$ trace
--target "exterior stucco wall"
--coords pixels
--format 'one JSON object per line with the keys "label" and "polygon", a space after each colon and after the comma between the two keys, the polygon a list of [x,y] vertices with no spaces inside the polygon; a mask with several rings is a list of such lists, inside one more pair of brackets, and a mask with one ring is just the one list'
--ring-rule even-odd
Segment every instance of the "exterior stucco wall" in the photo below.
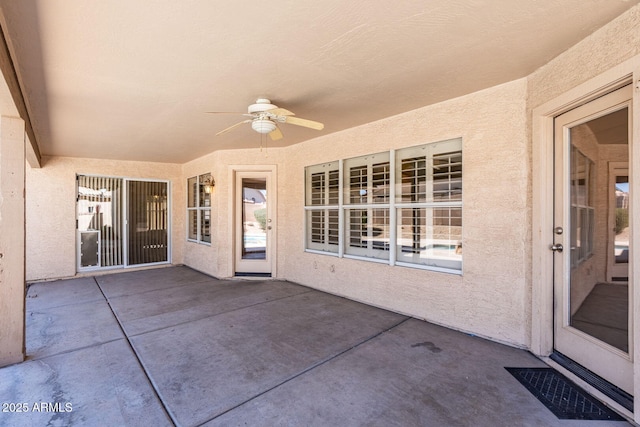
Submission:
{"label": "exterior stucco wall", "polygon": [[640,53],[640,5],[637,5],[551,61],[529,76],[528,108],[531,110],[588,80],[608,70]]}
{"label": "exterior stucco wall", "polygon": [[[211,246],[186,243],[185,264],[218,277],[229,277],[232,257],[231,174],[232,165],[277,165],[278,277],[329,292],[518,346],[526,346],[528,341],[529,296],[527,274],[529,270],[529,219],[527,201],[529,165],[526,129],[526,81],[523,79],[480,92],[282,149],[221,151],[213,153],[183,166],[183,186],[188,177],[211,171],[216,181],[213,202],[213,242]],[[463,276],[308,253],[304,251],[304,166],[459,137],[463,139],[463,229],[464,263]]]}
{"label": "exterior stucco wall", "polygon": [[[527,282],[529,227],[527,199],[528,179],[528,151],[526,133],[526,80],[518,80],[510,83],[301,144],[290,149],[288,153],[286,181],[289,194],[285,202],[285,211],[289,215],[285,251],[287,259],[284,273],[289,280],[361,301],[518,346],[527,346],[529,299]],[[304,166],[448,139],[461,137],[463,142],[463,276],[308,253],[303,250]]]}
{"label": "exterior stucco wall", "polygon": [[172,191],[171,218],[172,234],[172,263],[179,264],[183,261],[185,186],[181,184],[181,165],[105,160],[52,157],[45,157],[41,169],[26,168],[26,276],[28,281],[70,277],[76,275],[76,174],[85,174],[132,178],[157,179],[169,180]]}
{"label": "exterior stucco wall", "polygon": [[[193,268],[219,278],[230,277],[233,273],[233,244],[234,234],[233,225],[234,201],[232,192],[234,187],[232,171],[236,166],[240,169],[249,166],[275,166],[276,170],[278,186],[276,199],[276,210],[278,217],[278,229],[276,234],[278,241],[277,247],[281,248],[288,238],[288,231],[286,219],[288,215],[285,204],[289,187],[287,183],[285,171],[288,169],[287,154],[291,148],[273,148],[257,149],[218,151],[205,156],[183,165],[183,187],[188,178],[204,173],[211,172],[215,181],[212,199],[212,241],[211,245],[200,244],[192,242],[185,242],[185,263]],[[281,272],[287,255],[278,250],[277,261],[277,269]],[[260,146],[260,141],[256,137],[256,146]],[[284,277],[279,272],[278,277]]]}

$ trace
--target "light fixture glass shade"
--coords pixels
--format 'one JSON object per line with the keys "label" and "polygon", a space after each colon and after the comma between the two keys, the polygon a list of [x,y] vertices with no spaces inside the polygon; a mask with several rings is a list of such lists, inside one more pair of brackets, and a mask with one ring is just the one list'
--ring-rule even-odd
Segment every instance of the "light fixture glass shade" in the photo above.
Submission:
{"label": "light fixture glass shade", "polygon": [[252,128],[257,132],[263,134],[268,134],[276,129],[276,124],[270,120],[266,119],[254,119],[251,124]]}

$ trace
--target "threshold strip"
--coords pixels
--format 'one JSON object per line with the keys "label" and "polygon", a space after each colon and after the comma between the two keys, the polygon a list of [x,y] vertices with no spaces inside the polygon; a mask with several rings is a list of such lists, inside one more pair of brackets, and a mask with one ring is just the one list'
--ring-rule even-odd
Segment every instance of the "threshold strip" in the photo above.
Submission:
{"label": "threshold strip", "polygon": [[614,401],[629,411],[633,413],[634,409],[634,397],[623,390],[582,366],[563,354],[555,351],[550,356],[551,359]]}
{"label": "threshold strip", "polygon": [[366,343],[400,326],[413,318],[411,317],[407,317],[395,325],[394,325],[369,337],[358,343],[350,347],[314,364],[294,375],[244,401],[199,424],[202,425],[212,421],[225,414],[255,399],[299,377],[316,368],[321,366]]}
{"label": "threshold strip", "polygon": [[108,305],[122,332],[139,365],[142,369],[155,395],[163,409],[170,419],[173,425],[175,426],[179,425],[176,420],[175,416],[162,399],[155,384],[151,378],[146,368],[140,358],[122,324],[122,323],[111,305],[109,300],[99,283],[93,275],[92,278],[98,287]]}

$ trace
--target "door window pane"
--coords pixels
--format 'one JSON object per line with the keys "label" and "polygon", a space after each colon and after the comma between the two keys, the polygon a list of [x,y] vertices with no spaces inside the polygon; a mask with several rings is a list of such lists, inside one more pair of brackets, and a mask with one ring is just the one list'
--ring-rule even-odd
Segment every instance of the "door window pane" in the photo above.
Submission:
{"label": "door window pane", "polygon": [[242,259],[258,259],[262,260],[266,259],[267,231],[267,199],[266,178],[242,178],[242,194],[243,198],[242,209],[242,220],[243,224],[242,233]]}
{"label": "door window pane", "polygon": [[599,340],[625,352],[629,352],[629,290],[628,286],[629,218],[628,204],[630,187],[628,175],[622,174],[617,175],[610,165],[615,163],[628,169],[628,109],[620,110],[569,128],[570,157],[569,161],[570,249],[571,268],[569,282],[569,325]]}

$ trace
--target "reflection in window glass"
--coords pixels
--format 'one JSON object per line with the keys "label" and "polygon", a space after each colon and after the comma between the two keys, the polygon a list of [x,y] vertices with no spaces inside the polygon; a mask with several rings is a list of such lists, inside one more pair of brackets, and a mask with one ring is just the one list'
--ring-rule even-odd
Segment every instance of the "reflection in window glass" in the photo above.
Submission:
{"label": "reflection in window glass", "polygon": [[593,205],[593,198],[592,194],[593,188],[594,171],[593,162],[572,144],[571,149],[571,168],[570,166],[571,186],[571,261],[572,267],[575,267],[587,259],[592,255],[593,251],[594,227],[594,215],[595,209]]}

